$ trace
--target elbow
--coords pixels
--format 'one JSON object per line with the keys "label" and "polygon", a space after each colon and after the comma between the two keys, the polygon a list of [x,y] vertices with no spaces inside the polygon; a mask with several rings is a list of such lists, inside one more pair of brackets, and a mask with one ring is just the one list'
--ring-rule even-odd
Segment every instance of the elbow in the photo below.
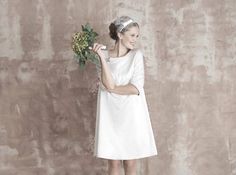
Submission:
{"label": "elbow", "polygon": [[130,84],[133,86],[133,93],[134,95],[138,95],[139,97],[142,87],[143,89],[143,84],[133,83]]}
{"label": "elbow", "polygon": [[107,90],[110,90],[108,91],[113,90],[114,90],[116,86],[113,84],[111,85],[107,85],[105,86]]}
{"label": "elbow", "polygon": [[135,95],[139,96],[140,94],[140,90],[137,88],[135,88],[134,95]]}

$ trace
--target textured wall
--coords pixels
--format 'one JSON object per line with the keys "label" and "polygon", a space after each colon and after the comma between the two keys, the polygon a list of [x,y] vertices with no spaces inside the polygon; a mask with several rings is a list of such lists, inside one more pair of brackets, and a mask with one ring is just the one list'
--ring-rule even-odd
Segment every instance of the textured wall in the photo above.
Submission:
{"label": "textured wall", "polygon": [[90,64],[85,71],[79,70],[78,66],[74,61],[70,46],[71,35],[75,31],[80,30],[81,25],[89,21],[100,35],[99,41],[105,44],[112,44],[108,36],[108,24],[118,15],[129,15],[138,21],[141,27],[141,35],[139,45],[144,50],[146,71],[145,89],[159,155],[155,157],[139,160],[138,165],[138,175],[236,175],[236,4],[236,0],[140,0],[123,2],[119,0],[102,0],[98,1],[76,0],[0,0],[0,175],[104,175],[107,167],[106,161],[92,157],[95,127],[96,93],[96,73],[94,65]]}

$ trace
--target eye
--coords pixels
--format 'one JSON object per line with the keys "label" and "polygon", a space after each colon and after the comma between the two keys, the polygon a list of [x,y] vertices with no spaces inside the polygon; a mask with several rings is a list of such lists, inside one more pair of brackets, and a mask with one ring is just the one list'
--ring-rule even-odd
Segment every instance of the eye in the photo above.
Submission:
{"label": "eye", "polygon": [[135,35],[137,39],[139,36],[140,35],[137,35],[133,34],[130,36],[135,37]]}

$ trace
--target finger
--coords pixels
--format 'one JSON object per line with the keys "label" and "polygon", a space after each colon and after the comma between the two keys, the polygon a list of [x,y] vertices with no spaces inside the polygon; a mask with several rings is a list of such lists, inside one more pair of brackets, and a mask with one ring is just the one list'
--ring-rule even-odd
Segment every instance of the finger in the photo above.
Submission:
{"label": "finger", "polygon": [[93,51],[95,49],[98,43],[94,43],[93,46]]}
{"label": "finger", "polygon": [[101,50],[101,49],[103,46],[104,45],[99,45],[97,51],[100,50]]}
{"label": "finger", "polygon": [[98,43],[95,47],[95,51],[96,53],[101,45],[99,44]]}
{"label": "finger", "polygon": [[93,46],[93,51],[96,52],[96,50],[98,43],[94,43]]}

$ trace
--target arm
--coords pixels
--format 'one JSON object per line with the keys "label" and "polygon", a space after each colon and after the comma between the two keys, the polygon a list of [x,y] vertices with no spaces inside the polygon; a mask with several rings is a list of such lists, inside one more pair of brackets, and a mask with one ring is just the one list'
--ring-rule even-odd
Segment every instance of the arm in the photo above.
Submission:
{"label": "arm", "polygon": [[115,86],[114,80],[111,74],[111,72],[105,60],[106,59],[100,58],[101,66],[101,80],[103,84],[107,91],[118,94],[123,95],[128,95],[137,94],[139,93],[137,89],[134,85],[130,84],[117,86],[116,84]]}
{"label": "arm", "polygon": [[111,72],[107,64],[105,59],[102,57],[100,57],[101,67],[101,79],[102,83],[107,90],[111,90],[114,89],[115,85],[114,80],[111,74]]}
{"label": "arm", "polygon": [[134,71],[131,79],[129,83],[125,85],[116,86],[116,84],[113,89],[107,90],[110,92],[111,92],[122,95],[140,95],[140,94],[143,89],[144,85],[144,63],[143,59],[144,59],[143,55],[141,51],[137,51],[137,52],[134,59]]}
{"label": "arm", "polygon": [[116,93],[122,95],[126,95],[137,94],[139,93],[137,89],[134,85],[130,84],[117,86],[116,84],[115,86],[114,80],[111,74],[111,72],[105,60],[105,59],[102,58],[100,59],[101,63],[101,80],[104,86],[109,92]]}
{"label": "arm", "polygon": [[110,92],[122,95],[138,95],[139,93],[139,92],[135,86],[129,83],[130,84],[124,85],[116,86],[112,89],[108,90]]}
{"label": "arm", "polygon": [[103,85],[107,90],[114,89],[115,85],[115,83],[110,70],[108,66],[105,57],[106,59],[106,56],[102,50],[103,45],[96,43],[94,43],[92,50],[96,53],[98,54],[101,66],[100,70],[98,71],[101,72],[100,76],[99,78]]}
{"label": "arm", "polygon": [[[101,65],[101,81],[105,88],[110,92],[122,95],[129,95],[134,94],[139,95],[140,92],[139,85],[138,88],[136,82],[139,80],[135,80],[140,77],[140,76],[137,76],[138,69],[134,75],[132,80],[130,81],[133,82],[126,85],[121,85],[119,86],[115,85],[115,83],[110,70],[106,62],[105,57],[101,51],[99,46],[96,46],[97,44],[94,46],[94,50],[98,53]],[[141,69],[138,66],[135,66],[135,67]],[[141,73],[142,74],[143,73],[142,70],[139,74]],[[141,74],[141,78],[141,80],[143,76]],[[142,57],[141,60],[142,62]],[[141,67],[142,69],[142,64]]]}

